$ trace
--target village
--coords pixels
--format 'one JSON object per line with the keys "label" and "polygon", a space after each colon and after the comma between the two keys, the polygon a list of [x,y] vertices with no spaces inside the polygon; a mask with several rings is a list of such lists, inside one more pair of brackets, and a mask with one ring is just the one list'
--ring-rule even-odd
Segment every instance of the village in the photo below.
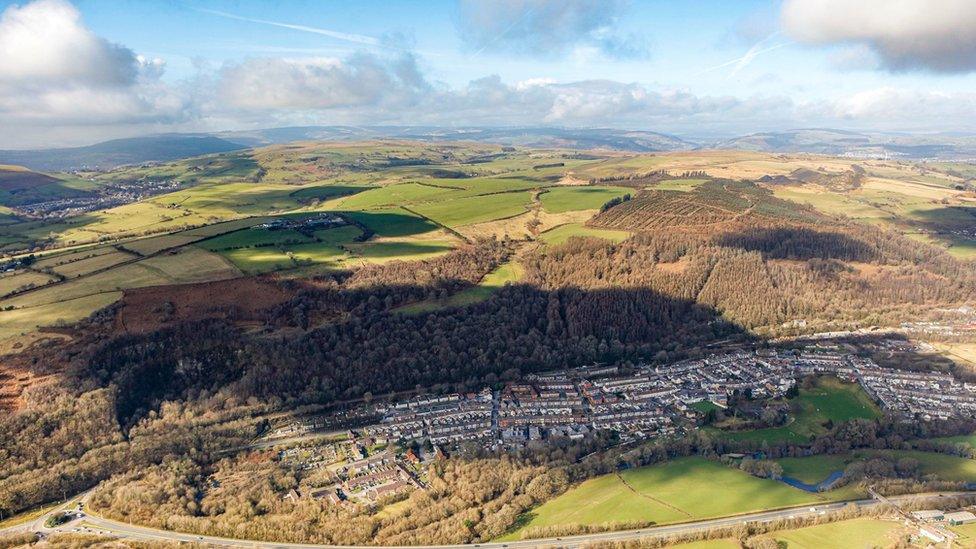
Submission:
{"label": "village", "polygon": [[[640,365],[625,372],[621,367],[596,365],[530,375],[521,381],[506,383],[495,389],[486,387],[477,392],[419,395],[405,400],[371,402],[328,416],[313,416],[282,425],[265,435],[264,444],[292,444],[278,453],[280,459],[301,469],[327,472],[313,477],[325,480],[303,490],[310,497],[367,503],[388,501],[425,484],[425,463],[444,457],[467,443],[492,451],[503,451],[558,438],[580,439],[595,431],[615,431],[622,442],[672,435],[680,435],[699,424],[707,407],[727,408],[732,399],[764,400],[782,398],[806,376],[830,375],[859,386],[886,412],[897,418],[929,420],[976,417],[976,385],[961,382],[946,373],[902,371],[881,367],[869,359],[822,347],[813,352],[791,350],[726,353],[664,365]],[[312,444],[294,443],[308,437]],[[329,435],[312,439],[316,433]]]}

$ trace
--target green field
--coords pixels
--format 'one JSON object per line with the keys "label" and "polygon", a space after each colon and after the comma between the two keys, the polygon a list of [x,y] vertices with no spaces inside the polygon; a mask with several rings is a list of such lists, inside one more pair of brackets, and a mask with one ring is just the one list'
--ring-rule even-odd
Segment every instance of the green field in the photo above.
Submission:
{"label": "green field", "polygon": [[791,506],[822,503],[829,494],[811,494],[773,480],[757,478],[719,463],[696,457],[678,459],[671,462],[601,476],[588,480],[529,512],[520,530],[507,535],[504,539],[519,539],[522,531],[535,527],[577,524],[596,525],[610,522],[645,521],[663,524],[710,518]]}
{"label": "green field", "polygon": [[686,191],[690,191],[708,181],[708,179],[673,179],[671,180],[665,180],[650,186],[656,190],[665,190]]}
{"label": "green field", "polygon": [[859,450],[848,454],[811,456],[800,458],[782,458],[776,461],[783,467],[784,476],[789,476],[811,484],[821,481],[834,471],[843,470],[853,461],[866,460],[876,456],[888,456],[895,459],[910,458],[918,460],[922,474],[935,476],[942,480],[966,482],[976,482],[976,461],[954,456],[929,452],[905,450]]}
{"label": "green field", "polygon": [[808,484],[816,485],[825,479],[834,472],[845,468],[848,463],[857,458],[853,456],[821,455],[793,458],[783,458],[776,460],[783,468],[783,476],[794,478]]}
{"label": "green field", "polygon": [[544,209],[550,213],[561,213],[570,211],[598,209],[610,200],[628,194],[632,194],[635,190],[623,187],[584,186],[553,187],[541,194],[540,199]]}
{"label": "green field", "polygon": [[363,211],[344,211],[343,214],[366,227],[377,235],[383,237],[402,237],[413,236],[427,233],[437,230],[437,226],[428,220],[400,208],[386,208]]}
{"label": "green field", "polygon": [[31,287],[42,286],[54,280],[55,277],[42,273],[33,271],[20,271],[15,273],[7,274],[0,276],[0,296],[4,296],[22,288]]}
{"label": "green field", "polygon": [[960,546],[970,548],[976,547],[976,522],[957,526],[952,526],[948,528],[960,537],[955,542]]}
{"label": "green field", "polygon": [[941,437],[932,439],[932,440],[966,445],[972,448],[976,448],[976,434],[972,434],[968,435],[960,435],[948,437]]}
{"label": "green field", "polygon": [[211,238],[201,242],[198,246],[211,251],[220,251],[238,248],[244,248],[268,246],[281,246],[301,243],[312,242],[313,239],[291,229],[271,230],[258,227],[254,227]]}
{"label": "green field", "polygon": [[544,242],[551,245],[558,245],[566,242],[569,238],[576,237],[591,237],[609,240],[616,243],[621,242],[631,236],[631,233],[624,231],[592,228],[586,227],[582,224],[578,223],[571,223],[556,227],[541,234],[539,238]]}
{"label": "green field", "polygon": [[380,241],[376,242],[370,241],[362,243],[351,243],[346,246],[355,256],[368,263],[384,263],[396,260],[416,260],[429,259],[447,253],[453,249],[453,244],[446,241],[423,240],[425,241]]}
{"label": "green field", "polygon": [[712,410],[721,410],[722,408],[714,403],[709,401],[701,401],[693,403],[688,406],[693,409],[703,413],[707,413]]}
{"label": "green field", "polygon": [[524,268],[518,263],[513,261],[500,266],[490,273],[476,286],[458,292],[443,301],[432,300],[411,304],[400,308],[399,312],[406,314],[417,314],[445,308],[466,306],[483,301],[493,293],[507,284],[518,282],[524,274]]}
{"label": "green field", "polygon": [[905,530],[899,522],[868,518],[855,519],[771,533],[765,536],[774,539],[787,549],[845,549],[882,547],[893,546]]}
{"label": "green field", "polygon": [[858,418],[873,419],[881,416],[881,412],[864,391],[856,384],[845,383],[830,377],[821,377],[816,380],[816,386],[811,389],[800,389],[799,396],[791,401],[791,416],[788,424],[781,427],[744,431],[724,431],[712,429],[714,433],[737,440],[743,440],[777,442],[808,442],[811,437],[826,432],[825,423],[829,421],[836,423]]}
{"label": "green field", "polygon": [[456,227],[514,216],[526,212],[532,200],[531,192],[506,192],[504,193],[478,196],[412,206],[413,210],[438,223],[450,227]]}
{"label": "green field", "polygon": [[350,256],[348,249],[352,247],[352,242],[362,234],[359,228],[349,225],[317,231],[311,237],[291,229],[269,230],[256,227],[235,232],[204,241],[199,246],[216,251],[244,273],[255,274],[290,269],[306,264],[324,264],[337,267]]}

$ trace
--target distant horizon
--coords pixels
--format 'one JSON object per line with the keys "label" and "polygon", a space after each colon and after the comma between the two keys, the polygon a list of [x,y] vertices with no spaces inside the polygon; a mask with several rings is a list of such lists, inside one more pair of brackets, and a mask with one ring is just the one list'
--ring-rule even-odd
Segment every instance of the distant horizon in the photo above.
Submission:
{"label": "distant horizon", "polygon": [[191,4],[151,1],[120,5],[104,0],[0,0],[0,128],[0,149],[29,149],[74,146],[119,138],[166,133],[206,133],[295,126],[385,126],[546,127],[631,129],[707,139],[802,128],[832,128],[860,132],[969,132],[976,126],[976,3],[965,0],[912,1],[861,0],[854,4],[838,0],[704,0],[692,3],[615,0],[438,0],[422,3],[367,0],[353,4],[333,3],[206,0]]}
{"label": "distant horizon", "polygon": [[[592,126],[514,125],[455,126],[395,124],[359,125],[341,125],[312,124],[308,125],[275,126],[207,131],[166,131],[128,135],[62,145],[23,147],[1,147],[0,151],[41,151],[84,148],[112,142],[169,137],[217,137],[235,143],[233,134],[242,134],[294,129],[363,129],[367,130],[396,129],[434,130],[439,131],[492,130],[496,131],[541,130],[580,132],[590,131],[599,132],[632,132],[657,135],[674,138],[706,149],[721,142],[763,135],[778,135],[816,131],[867,136],[912,137],[976,138],[976,131],[929,131],[861,130],[827,127],[800,127],[717,135],[694,135],[648,129]],[[357,140],[353,138],[328,137],[319,139],[325,141]],[[398,139],[411,140],[406,136],[381,136],[375,139]],[[245,148],[263,145],[257,144],[236,143]],[[297,141],[313,140],[317,138],[301,138]],[[464,140],[462,135],[456,140]]]}

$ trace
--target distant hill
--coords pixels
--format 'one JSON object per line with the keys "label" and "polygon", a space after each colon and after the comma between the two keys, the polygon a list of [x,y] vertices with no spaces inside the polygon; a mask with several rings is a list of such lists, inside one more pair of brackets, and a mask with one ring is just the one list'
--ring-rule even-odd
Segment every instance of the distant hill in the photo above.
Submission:
{"label": "distant hill", "polygon": [[49,200],[64,198],[77,198],[87,196],[91,194],[86,191],[67,186],[64,180],[18,166],[0,165],[0,205],[7,206],[19,206]]}
{"label": "distant hill", "polygon": [[135,164],[148,161],[166,161],[195,156],[244,149],[247,145],[208,135],[163,135],[157,136],[117,139],[83,147],[34,150],[0,150],[0,164],[14,164],[28,167],[34,170],[61,171],[91,167],[106,169],[127,164]]}
{"label": "distant hill", "polygon": [[942,158],[970,158],[976,156],[976,136],[937,134],[933,135],[881,133],[866,133],[829,129],[799,129],[790,131],[757,133],[711,143],[706,146],[711,148],[768,152],[797,153],[802,152],[832,155],[843,155],[869,157]]}
{"label": "distant hill", "polygon": [[697,148],[696,144],[674,136],[657,132],[607,129],[530,127],[512,128],[449,128],[420,126],[416,127],[392,127],[307,126],[278,128],[236,132],[223,132],[215,135],[232,141],[257,146],[303,140],[360,140],[390,138],[429,141],[441,141],[462,140],[537,147],[554,147],[578,149],[603,149],[638,152],[689,150]]}

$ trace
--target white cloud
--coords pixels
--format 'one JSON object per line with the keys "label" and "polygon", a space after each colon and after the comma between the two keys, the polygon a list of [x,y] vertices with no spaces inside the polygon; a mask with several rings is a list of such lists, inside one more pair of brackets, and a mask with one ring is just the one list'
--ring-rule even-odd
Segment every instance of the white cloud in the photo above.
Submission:
{"label": "white cloud", "polygon": [[50,141],[58,141],[61,136],[52,134],[52,128],[121,125],[168,124],[185,120],[192,112],[188,98],[160,82],[165,66],[164,60],[141,57],[124,46],[112,43],[98,36],[85,26],[77,9],[65,0],[36,0],[23,5],[12,5],[0,14],[0,125],[10,137],[5,146],[19,146],[22,140],[47,133]]}
{"label": "white cloud", "polygon": [[140,64],[131,50],[98,37],[83,25],[80,14],[72,5],[62,0],[37,0],[24,6],[13,5],[6,9],[0,17],[0,84],[31,86],[72,83],[90,86],[122,86],[130,84],[136,79]]}
{"label": "white cloud", "polygon": [[892,70],[922,69],[940,72],[966,72],[976,70],[976,2],[969,0],[786,0],[782,6],[781,21],[786,31],[799,41],[811,44],[862,44],[871,48],[878,56],[883,66]]}
{"label": "white cloud", "polygon": [[357,54],[345,60],[333,58],[259,58],[225,66],[220,73],[218,93],[230,106],[247,110],[268,110],[283,109],[316,110],[342,107],[375,106],[383,103],[411,101],[416,94],[429,88],[412,56],[404,55],[391,62],[369,54]]}
{"label": "white cloud", "polygon": [[832,113],[837,119],[856,121],[863,121],[876,126],[912,129],[922,127],[931,129],[932,121],[937,121],[935,125],[938,129],[955,130],[966,127],[971,128],[976,119],[976,93],[947,93],[935,91],[904,89],[892,87],[882,87],[858,92],[834,101],[832,105]]}
{"label": "white cloud", "polygon": [[563,55],[580,46],[590,47],[610,58],[637,58],[646,56],[648,50],[641,37],[621,34],[616,28],[616,23],[628,3],[622,0],[461,0],[458,20],[460,37],[476,54],[486,51],[519,53],[542,57]]}

